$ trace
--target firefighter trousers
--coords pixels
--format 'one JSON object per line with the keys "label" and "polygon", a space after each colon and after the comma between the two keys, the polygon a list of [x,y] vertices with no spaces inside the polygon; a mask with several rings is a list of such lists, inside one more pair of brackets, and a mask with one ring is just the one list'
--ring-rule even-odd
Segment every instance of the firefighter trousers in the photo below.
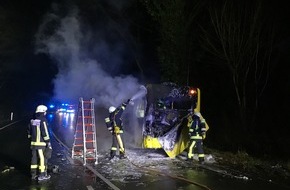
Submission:
{"label": "firefighter trousers", "polygon": [[189,145],[188,155],[188,159],[193,159],[193,157],[195,149],[197,149],[197,152],[199,161],[204,161],[204,158],[205,154],[204,156],[203,144],[202,139],[191,139]]}
{"label": "firefighter trousers", "polygon": [[120,156],[124,156],[125,152],[125,150],[122,138],[122,133],[116,133],[112,135],[112,140],[111,155],[110,155],[112,159],[115,155],[116,156],[117,151],[118,147],[119,149]]}
{"label": "firefighter trousers", "polygon": [[32,148],[31,151],[32,155],[31,160],[31,176],[34,177],[38,175],[41,175],[46,173],[47,171],[47,159],[44,155],[44,153],[45,147],[41,148]]}

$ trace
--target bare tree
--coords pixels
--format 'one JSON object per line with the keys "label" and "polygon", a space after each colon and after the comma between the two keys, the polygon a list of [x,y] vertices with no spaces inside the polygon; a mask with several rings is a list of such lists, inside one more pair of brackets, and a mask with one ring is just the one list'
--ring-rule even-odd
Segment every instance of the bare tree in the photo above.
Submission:
{"label": "bare tree", "polygon": [[212,26],[214,30],[213,35],[204,29],[205,34],[204,37],[206,49],[216,56],[224,60],[219,63],[226,67],[230,73],[232,80],[233,86],[238,104],[241,122],[247,119],[247,126],[242,123],[244,129],[248,129],[249,125],[249,121],[253,124],[255,121],[255,115],[259,105],[259,98],[261,97],[268,82],[270,71],[270,61],[273,39],[271,23],[264,23],[262,19],[266,16],[263,13],[262,5],[258,0],[258,3],[254,1],[250,3],[247,1],[239,1],[225,0],[222,5],[212,4],[208,9]]}

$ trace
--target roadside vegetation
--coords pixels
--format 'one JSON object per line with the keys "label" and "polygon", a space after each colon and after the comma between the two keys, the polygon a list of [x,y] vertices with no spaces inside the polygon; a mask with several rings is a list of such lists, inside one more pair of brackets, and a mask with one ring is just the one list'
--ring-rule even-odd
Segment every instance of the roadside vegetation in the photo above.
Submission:
{"label": "roadside vegetation", "polygon": [[220,167],[224,167],[227,171],[231,171],[235,173],[248,176],[250,178],[260,178],[260,179],[275,183],[279,183],[284,184],[290,187],[290,160],[281,160],[265,158],[259,158],[251,156],[247,152],[243,151],[237,151],[236,153],[232,152],[221,151],[214,149],[212,149],[205,147],[205,151],[209,154],[213,155],[215,157],[216,163]]}

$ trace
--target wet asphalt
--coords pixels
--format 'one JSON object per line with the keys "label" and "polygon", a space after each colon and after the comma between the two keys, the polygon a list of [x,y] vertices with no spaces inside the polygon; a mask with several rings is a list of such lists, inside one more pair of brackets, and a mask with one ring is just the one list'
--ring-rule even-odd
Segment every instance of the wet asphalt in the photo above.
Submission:
{"label": "wet asphalt", "polygon": [[104,183],[100,180],[96,180],[96,176],[91,173],[88,169],[79,164],[71,164],[69,153],[52,135],[52,142],[53,152],[52,157],[49,161],[49,168],[48,172],[51,176],[51,179],[47,181],[39,182],[30,179],[29,171],[30,161],[30,152],[28,139],[26,137],[26,131],[27,121],[21,121],[12,126],[0,131],[0,152],[1,158],[0,167],[1,171],[0,180],[0,189],[3,190],[68,190],[70,189],[83,190],[91,188],[94,189],[108,189]]}
{"label": "wet asphalt", "polygon": [[[151,150],[133,149],[128,152],[129,158],[124,160],[109,161],[105,152],[100,154],[98,165],[91,165],[89,168],[82,165],[80,161],[75,161],[70,158],[70,151],[56,135],[61,133],[55,130],[51,136],[53,151],[52,157],[49,161],[49,172],[51,179],[44,182],[38,182],[30,179],[29,173],[30,159],[30,155],[29,142],[26,135],[26,128],[28,120],[18,122],[13,125],[1,130],[0,126],[0,190],[87,190],[110,189],[116,190],[121,189],[129,190],[158,189],[199,190],[203,189],[222,190],[251,190],[262,189],[266,190],[275,189],[283,190],[290,189],[279,184],[270,183],[264,180],[250,179],[246,179],[246,176],[241,175],[238,179],[238,175],[222,170],[218,167],[207,165],[201,166],[197,164],[188,163],[181,159],[169,159],[161,152],[155,152],[153,155]],[[57,166],[58,170],[51,170]],[[139,161],[135,158],[141,157]]]}

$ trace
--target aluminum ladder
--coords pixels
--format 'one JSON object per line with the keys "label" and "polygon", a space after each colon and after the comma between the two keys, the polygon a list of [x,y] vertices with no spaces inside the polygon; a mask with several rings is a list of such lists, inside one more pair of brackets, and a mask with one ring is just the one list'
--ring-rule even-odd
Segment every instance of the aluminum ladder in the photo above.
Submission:
{"label": "aluminum ladder", "polygon": [[87,163],[92,163],[97,164],[98,162],[97,153],[97,149],[96,132],[95,119],[94,102],[95,102],[94,98],[91,99],[87,101],[84,101],[83,98],[80,98],[79,101],[78,111],[77,114],[75,130],[73,147],[72,148],[72,158],[75,159],[80,159],[83,163],[83,165],[87,165]]}

